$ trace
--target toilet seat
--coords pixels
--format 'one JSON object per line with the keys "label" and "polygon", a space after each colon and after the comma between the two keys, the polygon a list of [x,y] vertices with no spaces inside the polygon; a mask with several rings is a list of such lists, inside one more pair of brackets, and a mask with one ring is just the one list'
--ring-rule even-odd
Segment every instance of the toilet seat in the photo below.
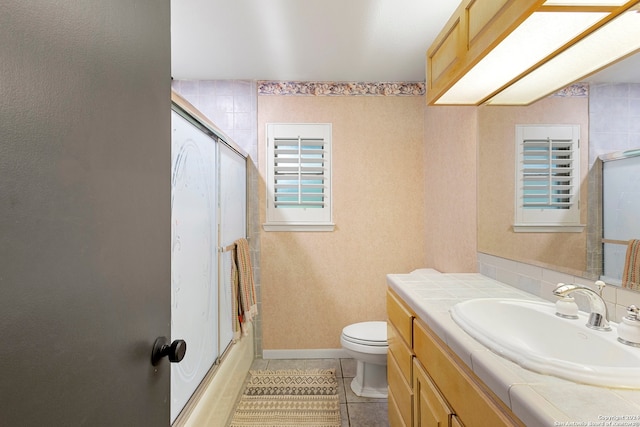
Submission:
{"label": "toilet seat", "polygon": [[388,344],[380,345],[372,345],[357,343],[349,340],[343,335],[341,338],[341,344],[343,348],[357,352],[363,355],[386,355],[388,350]]}
{"label": "toilet seat", "polygon": [[374,342],[363,340],[354,339],[343,335],[342,337],[343,341],[344,341],[361,346],[370,347],[388,347],[388,343],[386,342]]}
{"label": "toilet seat", "polygon": [[342,332],[342,337],[345,341],[363,346],[382,347],[388,347],[387,336],[387,324],[383,321],[371,321],[369,322],[362,322],[350,325],[344,328]]}

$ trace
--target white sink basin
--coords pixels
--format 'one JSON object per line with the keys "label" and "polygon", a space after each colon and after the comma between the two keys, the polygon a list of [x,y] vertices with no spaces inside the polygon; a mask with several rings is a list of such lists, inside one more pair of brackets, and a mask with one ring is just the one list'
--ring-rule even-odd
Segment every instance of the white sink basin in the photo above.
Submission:
{"label": "white sink basin", "polygon": [[617,341],[617,324],[611,323],[612,331],[604,332],[591,329],[585,326],[589,315],[580,312],[577,320],[564,319],[556,316],[554,304],[512,299],[475,299],[457,304],[451,308],[452,318],[462,329],[491,350],[523,367],[540,373],[552,375],[577,382],[608,387],[631,388],[640,388],[640,349],[625,345]]}

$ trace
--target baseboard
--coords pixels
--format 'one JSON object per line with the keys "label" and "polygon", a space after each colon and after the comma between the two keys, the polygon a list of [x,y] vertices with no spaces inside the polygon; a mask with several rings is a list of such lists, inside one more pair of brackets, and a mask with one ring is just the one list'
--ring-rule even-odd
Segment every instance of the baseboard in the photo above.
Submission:
{"label": "baseboard", "polygon": [[341,349],[301,349],[293,350],[295,349],[285,350],[269,350],[263,349],[263,359],[304,359],[341,358],[352,358],[345,350],[340,348]]}

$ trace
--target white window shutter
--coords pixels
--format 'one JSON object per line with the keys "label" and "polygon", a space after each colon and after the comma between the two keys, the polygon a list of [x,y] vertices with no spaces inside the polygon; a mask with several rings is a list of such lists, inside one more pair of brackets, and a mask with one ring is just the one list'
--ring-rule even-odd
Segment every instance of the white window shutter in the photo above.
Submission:
{"label": "white window shutter", "polygon": [[300,135],[296,138],[280,138],[276,136],[273,141],[274,183],[274,200],[275,208],[321,208],[325,206],[327,194],[325,165],[327,158],[325,150],[325,142],[323,138],[306,138]]}
{"label": "white window shutter", "polygon": [[268,231],[325,231],[333,229],[331,207],[331,124],[267,124],[267,221],[263,228]]}
{"label": "white window shutter", "polygon": [[580,129],[578,125],[516,125],[517,162],[516,173],[516,219],[514,227],[515,231],[581,231],[580,220],[580,158],[579,139]]}

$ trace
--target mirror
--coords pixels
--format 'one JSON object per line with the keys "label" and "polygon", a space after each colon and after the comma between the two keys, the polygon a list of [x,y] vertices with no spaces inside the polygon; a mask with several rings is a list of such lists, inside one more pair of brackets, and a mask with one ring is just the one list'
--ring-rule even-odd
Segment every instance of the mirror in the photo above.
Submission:
{"label": "mirror", "polygon": [[[585,79],[589,84],[588,96],[582,93],[580,85],[572,86],[561,96],[551,96],[525,107],[480,106],[478,113],[479,141],[478,160],[478,251],[559,271],[593,280],[598,279],[603,270],[602,259],[602,198],[601,193],[602,165],[598,155],[640,147],[640,88],[640,54],[636,54]],[[585,225],[584,231],[577,233],[513,233],[514,212],[515,124],[547,124],[560,123],[580,124],[581,140],[589,143],[581,145],[581,223]]]}

